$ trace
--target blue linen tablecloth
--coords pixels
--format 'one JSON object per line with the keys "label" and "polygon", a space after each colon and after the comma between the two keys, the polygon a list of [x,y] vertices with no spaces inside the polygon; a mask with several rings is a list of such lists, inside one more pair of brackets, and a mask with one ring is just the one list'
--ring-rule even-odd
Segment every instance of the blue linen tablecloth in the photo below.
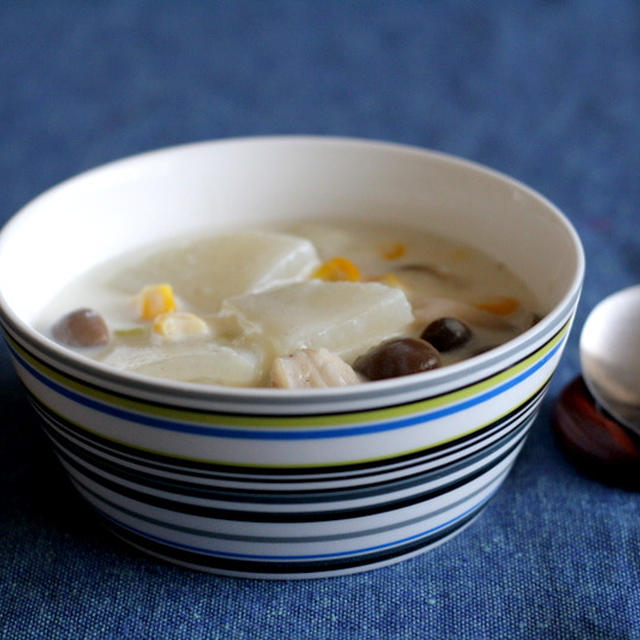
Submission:
{"label": "blue linen tablecloth", "polygon": [[551,413],[561,388],[578,373],[577,338],[587,313],[605,294],[640,281],[640,3],[635,1],[531,2],[219,2],[128,0],[101,2],[4,0],[0,5],[0,223],[36,194],[73,174],[115,158],[170,144],[238,135],[300,133],[358,136],[420,145],[463,156],[512,175],[548,196],[570,217],[585,244],[588,268],[576,327],[538,419],[511,475],[480,518],[459,536],[423,556],[368,573],[326,580],[265,582],[218,577],[172,567],[126,548],[102,529],[64,480],[10,367],[6,346],[0,348],[0,639],[306,639],[351,638],[402,639],[621,639],[640,638],[640,494],[602,485],[584,476],[566,460],[553,438]]}

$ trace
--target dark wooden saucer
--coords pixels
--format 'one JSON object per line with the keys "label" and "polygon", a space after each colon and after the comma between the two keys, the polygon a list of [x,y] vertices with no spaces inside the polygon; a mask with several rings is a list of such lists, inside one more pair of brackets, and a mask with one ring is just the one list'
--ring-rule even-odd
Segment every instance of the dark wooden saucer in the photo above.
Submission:
{"label": "dark wooden saucer", "polygon": [[557,401],[554,414],[554,430],[557,438],[567,456],[582,470],[592,477],[604,483],[634,490],[640,490],[640,438],[619,423],[598,406],[586,386],[582,377],[578,376],[566,386]]}

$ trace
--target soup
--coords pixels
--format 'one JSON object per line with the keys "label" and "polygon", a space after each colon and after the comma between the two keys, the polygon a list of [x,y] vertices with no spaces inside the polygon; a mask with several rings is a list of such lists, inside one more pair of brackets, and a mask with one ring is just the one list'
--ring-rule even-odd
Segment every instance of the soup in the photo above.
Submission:
{"label": "soup", "polygon": [[531,292],[507,267],[476,249],[418,229],[344,222],[332,224],[305,223],[266,230],[235,231],[195,238],[185,238],[125,255],[94,268],[58,294],[40,318],[39,328],[58,342],[116,368],[155,377],[207,384],[293,388],[339,386],[410,374],[446,366],[488,350],[517,336],[537,321],[539,310]]}

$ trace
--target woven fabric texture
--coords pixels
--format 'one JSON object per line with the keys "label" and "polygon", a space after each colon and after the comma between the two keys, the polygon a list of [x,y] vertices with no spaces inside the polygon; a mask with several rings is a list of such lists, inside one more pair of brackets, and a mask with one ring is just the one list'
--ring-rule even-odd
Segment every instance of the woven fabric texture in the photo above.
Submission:
{"label": "woven fabric texture", "polygon": [[345,135],[409,143],[463,156],[514,176],[553,200],[575,224],[587,252],[587,277],[574,331],[539,417],[511,475],[479,519],[456,538],[426,554],[391,567],[348,577],[312,581],[266,582],[217,577],[176,568],[134,552],[106,533],[72,490],[53,457],[10,366],[6,346],[0,346],[0,640],[137,639],[433,639],[640,639],[640,494],[604,486],[583,475],[567,461],[554,440],[550,416],[561,388],[579,372],[578,335],[588,311],[609,292],[640,282],[640,3],[634,1],[532,2],[435,2],[193,1],[116,0],[101,2],[4,0],[0,5],[0,223],[43,190],[74,174],[116,158],[167,145],[222,137],[285,133]]}

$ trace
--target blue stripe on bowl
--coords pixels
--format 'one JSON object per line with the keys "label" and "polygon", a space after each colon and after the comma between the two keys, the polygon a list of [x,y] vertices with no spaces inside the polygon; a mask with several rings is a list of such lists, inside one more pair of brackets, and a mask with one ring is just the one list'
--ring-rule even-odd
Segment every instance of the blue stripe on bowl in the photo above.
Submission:
{"label": "blue stripe on bowl", "polygon": [[[226,540],[244,543],[267,543],[271,544],[292,543],[326,543],[339,540],[347,540],[381,534],[415,525],[453,510],[481,495],[490,487],[505,478],[511,467],[507,467],[499,474],[472,491],[443,506],[404,520],[395,520],[390,523],[353,531],[345,530],[335,533],[290,536],[274,535],[251,535],[236,532],[230,533],[199,529],[170,521],[165,521],[142,513],[138,510],[133,510],[106,498],[92,489],[76,477],[71,477],[74,486],[84,497],[100,511],[107,509],[118,512],[124,517],[137,520],[146,524],[171,531],[213,540]],[[103,508],[95,505],[97,501]],[[113,518],[119,522],[119,518]]]}
{"label": "blue stripe on bowl", "polygon": [[476,448],[483,440],[491,440],[501,431],[512,428],[531,414],[535,412],[547,389],[548,381],[536,393],[505,415],[479,429],[446,443],[407,453],[397,452],[391,457],[350,464],[326,466],[300,467],[291,466],[284,469],[273,469],[269,467],[242,467],[214,462],[205,463],[142,450],[103,438],[77,426],[52,411],[38,400],[31,392],[27,392],[32,406],[42,420],[45,429],[59,434],[60,438],[72,446],[80,447],[90,455],[100,456],[128,469],[137,468],[143,469],[150,475],[166,474],[179,475],[185,483],[195,480],[210,482],[240,482],[250,485],[268,486],[274,484],[303,486],[310,484],[361,483],[381,474],[394,474],[410,472],[426,465],[431,468],[444,458],[458,457],[470,448]]}
{"label": "blue stripe on bowl", "polygon": [[264,429],[244,429],[240,427],[203,426],[180,422],[132,412],[94,399],[78,393],[52,380],[40,372],[12,349],[13,357],[37,380],[59,394],[81,405],[112,416],[149,427],[186,434],[210,437],[219,437],[235,439],[266,440],[305,440],[346,437],[390,431],[439,419],[473,407],[492,399],[524,381],[540,369],[562,349],[566,338],[566,334],[546,354],[527,369],[502,383],[482,393],[452,405],[399,419],[350,427],[332,427],[323,429],[279,430],[274,428]]}
{"label": "blue stripe on bowl", "polygon": [[243,522],[287,523],[306,522],[324,522],[369,516],[412,506],[445,494],[462,487],[482,476],[519,448],[524,439],[524,434],[513,443],[507,443],[505,450],[481,466],[474,469],[464,475],[449,479],[445,476],[444,480],[436,486],[401,497],[395,497],[389,500],[342,508],[318,509],[312,500],[295,511],[261,510],[259,504],[252,503],[253,509],[237,508],[233,501],[221,507],[216,501],[211,505],[203,504],[201,500],[196,503],[187,501],[184,496],[171,494],[159,495],[136,488],[118,478],[111,479],[88,467],[65,451],[59,448],[55,451],[70,474],[74,476],[81,475],[107,490],[126,497],[141,504],[159,508],[172,512],[213,519]]}
{"label": "blue stripe on bowl", "polygon": [[252,484],[229,487],[221,486],[217,481],[197,482],[178,477],[161,476],[133,467],[130,462],[121,463],[109,459],[102,453],[95,453],[88,448],[73,441],[51,422],[48,417],[43,416],[45,430],[55,447],[66,460],[70,455],[80,461],[83,468],[91,468],[98,474],[104,474],[135,485],[142,492],[149,489],[170,493],[177,498],[181,497],[243,503],[278,504],[306,504],[359,499],[406,489],[427,484],[464,470],[464,468],[480,462],[507,445],[513,439],[522,439],[536,415],[536,404],[530,407],[526,415],[503,425],[502,432],[498,438],[471,451],[463,450],[443,464],[437,464],[414,471],[412,467],[390,477],[383,471],[376,475],[370,474],[358,484],[348,483],[326,487],[309,489],[303,484],[293,489],[290,484],[283,488]]}
{"label": "blue stripe on bowl", "polygon": [[167,543],[163,538],[148,535],[134,528],[124,525],[97,509],[98,513],[113,526],[113,532],[127,542],[144,551],[171,561],[201,569],[238,575],[262,577],[289,577],[296,575],[311,577],[329,574],[333,572],[369,568],[377,564],[392,562],[425,550],[445,540],[461,530],[475,519],[493,496],[497,487],[486,498],[463,513],[442,524],[406,538],[375,546],[363,548],[356,551],[331,554],[311,554],[307,556],[265,556],[235,553],[212,553],[205,549],[182,544]]}

